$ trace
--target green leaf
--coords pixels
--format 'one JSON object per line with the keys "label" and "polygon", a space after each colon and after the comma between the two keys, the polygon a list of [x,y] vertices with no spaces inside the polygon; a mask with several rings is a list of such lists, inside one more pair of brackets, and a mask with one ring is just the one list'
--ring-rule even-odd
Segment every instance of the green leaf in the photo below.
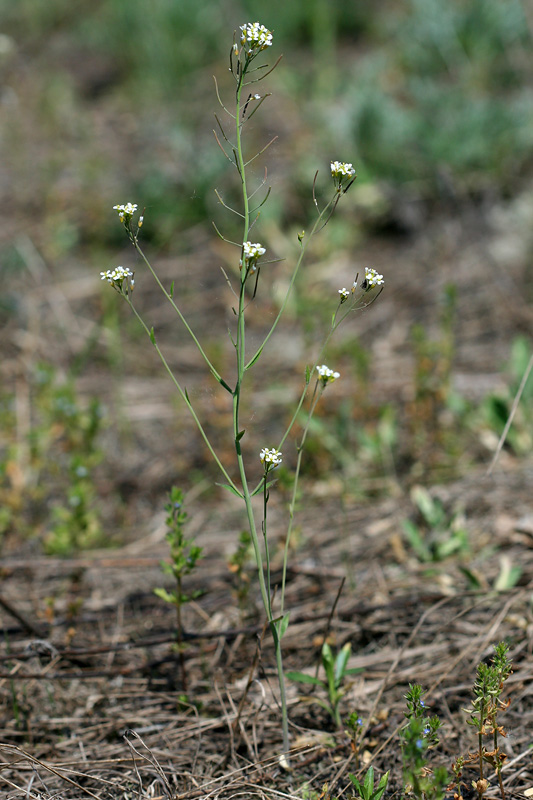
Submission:
{"label": "green leaf", "polygon": [[155,588],[153,591],[156,596],[168,603],[172,604],[176,604],[176,597],[172,594],[162,588]]}
{"label": "green leaf", "polygon": [[426,523],[432,528],[436,528],[445,525],[445,514],[441,503],[437,500],[433,499],[425,487],[414,486],[411,493],[413,501],[418,508]]}
{"label": "green leaf", "polygon": [[337,685],[341,682],[346,670],[346,665],[351,653],[351,644],[348,642],[343,646],[341,650],[338,654],[335,661],[335,680]]}
{"label": "green leaf", "polygon": [[286,677],[291,680],[303,683],[308,684],[318,685],[324,687],[324,683],[319,679],[304,673],[296,671],[290,671],[286,673]]}
{"label": "green leaf", "polygon": [[364,800],[366,796],[364,787],[359,781],[354,774],[349,773],[349,778],[356,790],[360,796]]}
{"label": "green leaf", "polygon": [[306,386],[309,384],[310,380],[310,369],[308,365],[306,366],[305,375],[305,382]]}
{"label": "green leaf", "polygon": [[370,798],[372,794],[374,785],[374,771],[372,766],[370,766],[365,777],[364,784],[365,793],[365,797]]}
{"label": "green leaf", "polygon": [[153,326],[150,330],[149,334],[151,342],[155,345],[156,343],[154,329]]}
{"label": "green leaf", "polygon": [[172,281],[170,288],[169,295],[171,299],[173,299],[174,291],[174,281]]}
{"label": "green leaf", "polygon": [[234,487],[228,484],[222,483],[217,483],[216,481],[215,485],[219,486],[228,490],[233,494],[238,497],[242,499],[243,497],[242,493],[240,492]]}
{"label": "green leaf", "polygon": [[279,624],[279,638],[282,639],[288,627],[289,623],[289,613],[286,613]]}
{"label": "green leaf", "polygon": [[430,562],[432,559],[431,553],[425,542],[419,529],[411,520],[402,520],[402,526],[407,538],[418,559],[423,562]]}
{"label": "green leaf", "polygon": [[522,568],[518,565],[513,566],[509,557],[507,556],[500,556],[500,569],[499,574],[494,583],[493,587],[495,591],[506,591],[514,587],[518,581],[522,573]]}
{"label": "green leaf", "polygon": [[372,800],[381,800],[383,794],[387,786],[389,777],[390,771],[387,771],[381,778],[378,785],[377,790],[373,792]]}
{"label": "green leaf", "polygon": [[477,576],[469,569],[463,566],[459,566],[459,569],[467,579],[470,589],[477,590],[481,588],[481,583]]}
{"label": "green leaf", "polygon": [[236,440],[237,442],[241,440],[245,433],[245,429],[244,429],[238,433],[236,437]]}
{"label": "green leaf", "polygon": [[334,668],[334,660],[331,648],[327,642],[323,643],[321,655],[323,664],[327,672],[329,667],[330,670]]}

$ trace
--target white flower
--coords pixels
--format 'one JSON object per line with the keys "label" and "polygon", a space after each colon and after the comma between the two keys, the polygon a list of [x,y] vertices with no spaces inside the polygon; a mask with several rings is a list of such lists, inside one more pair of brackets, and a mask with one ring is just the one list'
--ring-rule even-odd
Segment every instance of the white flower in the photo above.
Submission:
{"label": "white flower", "polygon": [[321,382],[324,387],[329,383],[333,382],[340,377],[340,373],[336,372],[329,368],[325,365],[321,365],[316,367]]}
{"label": "white flower", "polygon": [[261,99],[261,95],[256,93],[256,94],[253,95],[253,99],[256,100],[257,100]]}
{"label": "white flower", "polygon": [[344,303],[349,296],[349,291],[345,288],[343,288],[338,290],[338,292],[340,296],[340,304]]}
{"label": "white flower", "polygon": [[241,45],[249,44],[249,52],[256,48],[262,50],[272,45],[272,33],[263,25],[258,22],[253,23],[247,23],[244,25],[240,26],[241,34]]}
{"label": "white flower", "polygon": [[[252,243],[248,241],[243,243],[243,255],[246,268],[252,273],[256,271],[257,266],[256,266],[258,258],[266,253],[266,249],[259,243]],[[242,260],[241,262],[241,268],[242,266]]]}
{"label": "white flower", "polygon": [[383,275],[379,274],[376,270],[371,268],[365,267],[365,277],[362,283],[362,289],[368,290],[371,288],[385,284]]}
{"label": "white flower", "polygon": [[355,170],[351,163],[342,163],[338,161],[333,161],[335,162],[331,162],[331,171],[332,177],[343,180],[341,178],[347,177],[351,178],[355,176]]}
{"label": "white flower", "polygon": [[100,272],[101,280],[105,280],[116,288],[120,290],[125,279],[130,278],[129,284],[130,288],[133,288],[134,282],[133,277],[133,273],[129,268],[125,268],[120,265],[113,270],[108,270],[104,272]]}
{"label": "white flower", "polygon": [[117,205],[113,206],[113,210],[116,210],[119,216],[121,222],[131,219],[131,218],[138,208],[137,204],[128,203],[126,204]]}
{"label": "white flower", "polygon": [[274,448],[270,449],[266,448],[263,448],[260,453],[260,459],[262,464],[264,464],[267,471],[272,468],[279,466],[282,462],[282,452]]}
{"label": "white flower", "polygon": [[248,241],[243,244],[243,251],[245,258],[249,260],[256,259],[261,256],[265,254],[266,250],[260,243],[252,243]]}

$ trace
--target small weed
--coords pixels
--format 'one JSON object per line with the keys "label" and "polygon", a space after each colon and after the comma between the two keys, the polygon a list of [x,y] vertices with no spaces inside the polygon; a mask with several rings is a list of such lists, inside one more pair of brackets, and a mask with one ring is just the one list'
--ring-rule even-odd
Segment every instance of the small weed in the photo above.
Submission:
{"label": "small weed", "polygon": [[168,528],[166,539],[170,547],[171,562],[161,562],[161,567],[164,573],[173,576],[177,587],[169,592],[163,588],[154,588],[154,593],[166,602],[174,606],[176,610],[177,624],[177,644],[182,674],[183,688],[187,689],[187,677],[183,651],[184,647],[183,636],[182,609],[185,604],[201,596],[203,593],[200,589],[187,594],[183,589],[183,578],[193,572],[202,555],[202,548],[194,544],[192,539],[184,537],[183,527],[188,516],[183,509],[183,492],[176,487],[172,487],[169,496],[169,502],[164,506],[167,513],[166,524]]}
{"label": "small weed", "polygon": [[[508,708],[510,701],[502,701],[501,697],[505,682],[512,673],[511,663],[508,657],[508,646],[502,641],[495,648],[495,653],[490,664],[482,662],[478,665],[476,680],[473,687],[474,698],[468,711],[470,715],[468,722],[477,731],[478,741],[478,752],[467,757],[462,763],[477,763],[480,779],[472,784],[481,800],[489,787],[484,768],[485,763],[493,769],[497,777],[502,798],[505,800],[505,793],[502,781],[501,772],[506,756],[501,750],[499,744],[499,736],[505,736],[505,730],[498,722],[499,712]],[[485,746],[486,737],[490,737],[490,747]]]}
{"label": "small weed", "polygon": [[249,611],[249,599],[251,583],[248,566],[251,558],[253,558],[252,540],[249,531],[243,530],[240,534],[236,550],[230,557],[228,561],[228,567],[233,577],[234,591],[241,615],[246,616]]}
{"label": "small weed", "polygon": [[96,546],[103,543],[93,474],[102,457],[97,441],[103,425],[103,410],[98,400],[93,398],[86,402],[80,398],[72,378],[60,378],[52,364],[39,363],[25,385],[27,412],[24,418],[15,418],[16,397],[3,397],[0,413],[4,450],[0,458],[0,534],[35,535],[35,531],[43,531],[42,539],[45,552],[66,556],[77,550]]}
{"label": "small weed", "polygon": [[377,786],[374,786],[374,769],[370,765],[362,783],[354,775],[350,773],[349,778],[356,790],[359,800],[381,800],[382,797],[387,787],[390,772],[388,771],[382,776]]}
{"label": "small weed", "polygon": [[437,767],[433,772],[428,765],[428,752],[439,743],[438,734],[441,723],[437,716],[428,716],[426,707],[423,699],[424,693],[420,685],[409,685],[409,690],[406,696],[407,709],[405,713],[408,723],[402,730],[401,735],[404,780],[406,784],[406,792],[411,793],[418,800],[440,800],[444,797],[449,780],[448,774],[445,768]]}
{"label": "small weed", "polygon": [[[486,770],[487,764],[494,772],[499,784],[502,800],[506,797],[501,776],[502,769],[506,756],[500,749],[499,737],[507,734],[498,719],[499,712],[508,708],[510,701],[503,701],[501,697],[505,683],[512,671],[506,643],[501,642],[494,647],[495,652],[490,664],[482,662],[478,665],[476,680],[473,687],[474,698],[466,711],[469,715],[468,723],[477,731],[477,751],[457,758],[451,767],[453,778],[442,765],[432,769],[428,761],[428,755],[439,743],[440,719],[436,716],[428,716],[424,698],[424,692],[420,685],[410,685],[406,696],[407,710],[405,714],[408,721],[400,735],[404,765],[403,770],[406,793],[420,800],[441,800],[453,789],[456,800],[463,800],[463,770],[465,766],[476,765],[479,777],[470,784],[481,800],[490,786]],[[488,736],[491,744],[485,744]]]}
{"label": "small weed", "polygon": [[346,643],[335,657],[329,644],[324,642],[321,653],[321,660],[326,676],[325,680],[297,671],[289,671],[286,676],[292,680],[321,687],[327,695],[327,699],[312,696],[311,701],[316,703],[326,710],[330,714],[338,728],[342,727],[340,712],[340,703],[348,688],[344,684],[347,676],[362,672],[359,668],[347,669],[347,663],[351,653],[351,643]]}
{"label": "small weed", "polygon": [[[509,365],[511,379],[508,387],[505,392],[490,395],[486,400],[482,408],[483,417],[491,429],[500,437],[506,426],[521,382],[527,371],[531,357],[531,346],[529,341],[523,337],[517,337],[512,344]],[[507,444],[517,456],[524,455],[530,452],[533,446],[533,378],[530,374],[522,389],[520,400],[512,421],[512,425],[508,428],[505,439]]]}
{"label": "small weed", "polygon": [[464,555],[469,550],[468,533],[464,526],[464,521],[461,514],[448,515],[440,501],[431,497],[429,493],[424,487],[416,486],[411,493],[411,497],[423,521],[423,526],[417,524],[411,520],[403,520],[402,525],[408,541],[418,559],[422,562],[435,562],[443,560],[452,555]]}

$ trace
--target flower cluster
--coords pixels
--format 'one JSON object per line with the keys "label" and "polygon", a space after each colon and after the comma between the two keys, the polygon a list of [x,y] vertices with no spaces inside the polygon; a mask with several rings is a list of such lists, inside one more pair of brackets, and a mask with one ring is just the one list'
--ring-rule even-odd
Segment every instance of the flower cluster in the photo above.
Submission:
{"label": "flower cluster", "polygon": [[335,185],[339,193],[343,187],[343,184],[346,184],[344,191],[346,191],[356,177],[355,169],[351,163],[344,163],[337,161],[331,162],[331,174],[334,180]]}
{"label": "flower cluster", "polygon": [[282,461],[282,452],[274,448],[270,449],[266,448],[263,448],[260,453],[260,458],[262,465],[263,463],[267,471],[280,465]]}
{"label": "flower cluster", "polygon": [[341,178],[347,177],[351,178],[355,176],[355,170],[351,163],[343,163],[336,161],[331,163],[331,171],[332,177],[337,178]]}
{"label": "flower cluster", "polygon": [[128,203],[126,204],[117,205],[113,206],[113,210],[117,211],[121,222],[129,221],[138,208],[137,204]]}
{"label": "flower cluster", "polygon": [[329,383],[333,382],[340,377],[340,373],[332,370],[325,365],[321,365],[316,367],[319,377],[321,382],[324,387]]}
{"label": "flower cluster", "polygon": [[262,50],[272,45],[272,33],[263,25],[258,22],[254,23],[247,23],[244,25],[240,26],[241,34],[240,39],[243,46],[247,44],[248,46],[248,53],[256,49]]}
{"label": "flower cluster", "polygon": [[375,269],[371,268],[365,267],[365,277],[361,285],[364,290],[367,291],[374,287],[380,286],[384,284],[384,279],[383,275],[378,273]]}
{"label": "flower cluster", "polygon": [[[248,241],[243,243],[243,254],[246,272],[250,271],[251,273],[255,272],[257,263],[259,257],[265,254],[266,250],[260,243],[252,243]],[[241,268],[242,266],[242,259],[241,261]]]}
{"label": "flower cluster", "polygon": [[118,266],[113,270],[109,270],[100,273],[101,280],[105,280],[115,288],[120,291],[121,291],[125,279],[132,279],[128,281],[129,289],[132,290],[134,285],[133,277],[134,273],[128,268],[124,268],[123,266]]}

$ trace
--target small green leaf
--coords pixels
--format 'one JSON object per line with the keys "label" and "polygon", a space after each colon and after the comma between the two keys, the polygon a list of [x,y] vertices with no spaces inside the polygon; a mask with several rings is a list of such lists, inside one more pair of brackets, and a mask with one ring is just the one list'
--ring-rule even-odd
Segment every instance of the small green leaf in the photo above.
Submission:
{"label": "small green leaf", "polygon": [[374,771],[372,766],[370,766],[365,777],[364,783],[365,797],[370,798],[372,794],[374,785]]}
{"label": "small green leaf", "polygon": [[377,789],[373,792],[372,800],[381,800],[383,794],[387,786],[389,777],[390,771],[387,771],[381,778],[378,785]]}
{"label": "small green leaf", "polygon": [[469,569],[463,566],[459,566],[459,571],[463,573],[467,580],[469,585],[469,589],[477,590],[481,588],[481,582],[477,576]]}
{"label": "small green leaf", "polygon": [[498,592],[502,591],[506,591],[514,587],[518,581],[522,573],[522,568],[518,565],[513,566],[509,557],[507,556],[500,556],[500,569],[499,574],[494,583],[493,589]]}
{"label": "small green leaf", "polygon": [[172,604],[176,604],[176,597],[172,594],[162,588],[155,588],[153,591],[156,596],[168,603]]}
{"label": "small green leaf", "polygon": [[150,330],[149,334],[151,342],[155,345],[156,343],[154,330],[153,326]]}
{"label": "small green leaf", "polygon": [[174,281],[172,281],[170,288],[169,295],[171,299],[173,299],[174,291]]}
{"label": "small green leaf", "polygon": [[347,662],[351,654],[351,644],[348,642],[343,646],[341,650],[338,654],[335,660],[335,678],[337,685],[341,682],[343,677],[345,673],[346,667]]}
{"label": "small green leaf", "polygon": [[306,386],[309,384],[310,380],[310,369],[308,365],[306,366],[305,375],[305,382]]}
{"label": "small green leaf", "polygon": [[238,433],[236,437],[236,440],[237,442],[241,440],[245,433],[245,429],[244,429]]}
{"label": "small green leaf", "polygon": [[286,673],[286,677],[291,680],[307,684],[311,684],[315,685],[324,686],[324,682],[319,679],[301,672],[295,671],[290,671]]}
{"label": "small green leaf", "polygon": [[289,623],[289,613],[286,613],[283,618],[279,624],[279,638],[282,639],[288,627]]}
{"label": "small green leaf", "polygon": [[358,793],[363,800],[365,800],[365,794],[364,787],[359,781],[354,774],[349,773],[349,778]]}
{"label": "small green leaf", "polygon": [[331,670],[334,666],[334,660],[332,652],[330,647],[328,643],[324,642],[321,655],[323,664],[327,672],[329,667]]}

